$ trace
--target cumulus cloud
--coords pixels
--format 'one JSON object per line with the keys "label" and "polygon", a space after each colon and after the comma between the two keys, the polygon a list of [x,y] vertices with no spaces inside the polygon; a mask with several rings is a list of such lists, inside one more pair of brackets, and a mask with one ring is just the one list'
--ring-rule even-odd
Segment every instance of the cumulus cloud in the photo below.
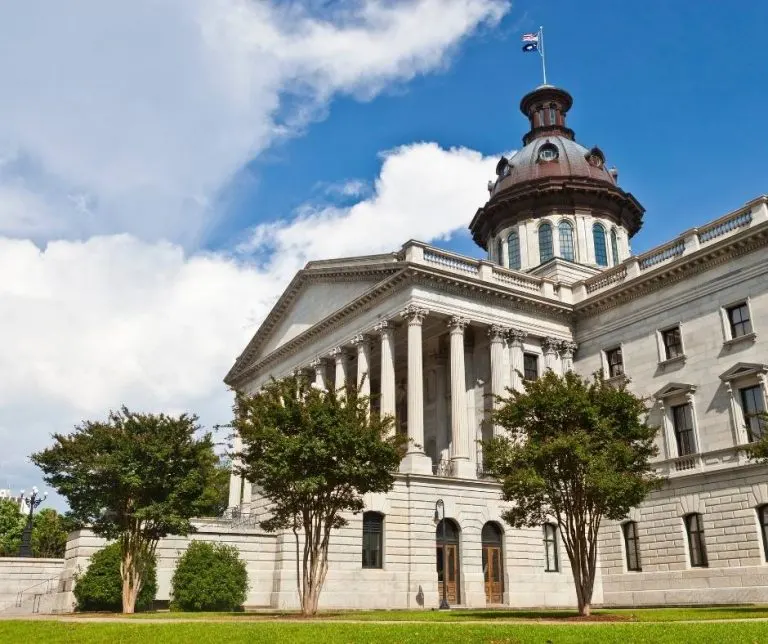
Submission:
{"label": "cumulus cloud", "polygon": [[84,418],[98,418],[123,403],[135,409],[176,412],[186,410],[198,412],[207,426],[229,420],[231,398],[221,380],[292,275],[309,259],[396,250],[407,238],[442,239],[464,227],[487,195],[485,184],[497,160],[466,149],[445,150],[430,142],[397,148],[383,155],[381,172],[369,197],[346,208],[305,205],[296,219],[253,229],[237,254],[191,253],[170,242],[147,242],[128,235],[95,236],[85,241],[54,241],[41,250],[28,240],[0,239],[0,311],[0,333],[6,340],[0,359],[0,486],[27,487],[40,477],[25,457],[48,443],[49,433],[66,430]]}
{"label": "cumulus cloud", "polygon": [[[386,86],[441,67],[459,42],[481,26],[496,24],[508,9],[507,0],[345,0],[321,11],[314,1],[242,0],[137,0],[128,4],[86,0],[74,3],[43,3],[33,0],[4,4],[0,26],[0,235],[31,238],[39,243],[58,238],[85,238],[92,234],[128,232],[146,240],[164,238],[194,249],[217,217],[216,195],[241,166],[281,136],[293,135],[326,110],[329,99],[340,93],[369,98]],[[11,150],[15,163],[3,163],[4,150]]]}

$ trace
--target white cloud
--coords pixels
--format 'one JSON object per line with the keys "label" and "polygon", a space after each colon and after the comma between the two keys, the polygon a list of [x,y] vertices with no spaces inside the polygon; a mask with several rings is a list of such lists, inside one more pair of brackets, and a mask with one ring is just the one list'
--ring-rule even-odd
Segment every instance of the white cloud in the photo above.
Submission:
{"label": "white cloud", "polygon": [[218,254],[187,254],[180,246],[162,242],[148,243],[127,235],[94,237],[84,242],[55,241],[40,250],[29,241],[0,239],[0,336],[6,339],[0,361],[0,486],[23,487],[39,482],[39,474],[25,459],[29,453],[46,445],[50,432],[65,431],[84,418],[98,418],[123,403],[138,410],[197,411],[207,425],[229,420],[231,399],[221,380],[291,276],[309,259],[394,250],[409,238],[438,239],[464,227],[487,196],[485,186],[497,160],[466,149],[445,150],[430,142],[401,147],[386,154],[372,196],[347,208],[317,208],[307,204],[296,221],[262,226],[252,232],[249,244],[273,249],[269,260],[251,264],[245,251],[236,258]]}
{"label": "white cloud", "polygon": [[[7,2],[0,11],[0,159],[7,147],[20,162],[0,165],[0,235],[29,236],[36,241],[127,231],[147,240],[165,238],[193,248],[216,218],[215,196],[240,167],[280,136],[294,134],[323,111],[334,94],[345,93],[370,98],[390,82],[401,82],[444,65],[457,44],[481,25],[496,25],[508,8],[507,0],[363,0],[339,3],[331,14],[322,15],[313,2],[252,0],[136,0],[128,4],[88,0],[72,3]],[[34,203],[20,208],[14,204],[29,198],[27,190],[35,195]]]}

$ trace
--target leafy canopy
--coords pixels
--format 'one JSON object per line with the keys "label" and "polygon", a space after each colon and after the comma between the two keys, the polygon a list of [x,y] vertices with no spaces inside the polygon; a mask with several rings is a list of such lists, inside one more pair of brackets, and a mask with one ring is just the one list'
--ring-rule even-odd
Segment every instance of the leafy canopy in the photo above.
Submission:
{"label": "leafy canopy", "polygon": [[186,611],[234,611],[239,609],[246,600],[248,585],[248,577],[245,562],[240,559],[239,552],[236,547],[218,543],[192,541],[179,560],[171,581],[172,595],[171,609]]}
{"label": "leafy canopy", "polygon": [[513,526],[539,526],[554,517],[564,526],[568,514],[581,521],[602,519],[621,520],[661,483],[653,473],[650,459],[657,454],[654,438],[658,429],[643,422],[648,413],[644,401],[628,391],[624,385],[617,387],[608,384],[598,375],[591,382],[571,372],[561,377],[549,371],[540,379],[526,383],[526,392],[513,392],[496,413],[496,422],[508,430],[509,436],[492,440],[486,450],[487,465],[490,471],[502,481],[504,499],[515,502],[504,518]]}
{"label": "leafy canopy", "polygon": [[95,533],[114,540],[127,532],[138,532],[145,538],[153,541],[170,534],[187,534],[192,528],[189,519],[197,514],[202,498],[214,479],[216,458],[210,433],[196,439],[197,417],[184,414],[177,417],[132,412],[124,407],[118,412],[110,412],[107,422],[85,421],[69,435],[55,434],[53,446],[32,455],[32,461],[44,471],[46,481],[68,500],[73,520],[79,523],[90,525]]}
{"label": "leafy canopy", "polygon": [[346,525],[346,520],[338,513],[348,511],[359,513],[364,507],[362,494],[388,491],[394,483],[393,473],[398,469],[405,438],[392,432],[393,419],[369,412],[369,398],[359,395],[353,386],[341,391],[319,391],[302,378],[291,377],[281,380],[271,380],[258,394],[251,396],[240,394],[236,396],[234,425],[244,444],[241,470],[247,479],[258,485],[261,494],[273,502],[272,516],[260,525],[268,531],[294,527],[297,519],[300,525],[312,515],[326,516],[334,529]]}
{"label": "leafy canopy", "polygon": [[49,558],[63,558],[65,554],[66,544],[69,532],[74,528],[73,523],[65,516],[58,513],[55,509],[45,508],[34,514],[32,537],[32,549],[34,557]]}
{"label": "leafy canopy", "polygon": [[21,542],[22,533],[26,522],[26,518],[20,511],[18,502],[7,498],[5,499],[0,499],[0,556],[17,556]]}

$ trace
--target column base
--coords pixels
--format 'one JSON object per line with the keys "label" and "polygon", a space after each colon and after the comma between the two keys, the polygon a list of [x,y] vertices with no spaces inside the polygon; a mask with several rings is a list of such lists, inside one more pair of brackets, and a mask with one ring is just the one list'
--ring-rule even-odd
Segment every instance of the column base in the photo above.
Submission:
{"label": "column base", "polygon": [[460,460],[453,460],[451,464],[452,466],[452,475],[457,478],[470,479],[477,479],[477,469],[476,464],[468,460],[462,459]]}
{"label": "column base", "polygon": [[433,475],[432,465],[432,461],[427,455],[422,452],[410,452],[412,453],[407,453],[400,463],[400,473],[421,474]]}

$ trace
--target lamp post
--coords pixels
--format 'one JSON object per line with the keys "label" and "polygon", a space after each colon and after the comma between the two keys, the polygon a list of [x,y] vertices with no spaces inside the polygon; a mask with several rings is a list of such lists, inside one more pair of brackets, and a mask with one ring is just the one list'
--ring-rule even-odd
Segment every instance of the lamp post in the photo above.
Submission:
{"label": "lamp post", "polygon": [[[19,554],[20,557],[33,557],[31,545],[31,541],[33,526],[33,514],[35,510],[47,497],[47,492],[44,492],[41,496],[37,487],[33,486],[31,495],[26,499],[29,506],[29,512],[27,518],[27,522],[23,530],[21,544]],[[25,490],[21,490],[20,497],[20,501],[25,500]]]}
{"label": "lamp post", "polygon": [[[445,513],[444,500],[438,499],[435,506],[434,522],[441,525],[442,551],[442,574],[443,578],[442,585],[442,597],[439,606],[439,610],[450,609],[447,599],[447,568],[446,545],[446,536]],[[439,510],[442,509],[442,517]],[[441,519],[442,523],[440,524]]]}

